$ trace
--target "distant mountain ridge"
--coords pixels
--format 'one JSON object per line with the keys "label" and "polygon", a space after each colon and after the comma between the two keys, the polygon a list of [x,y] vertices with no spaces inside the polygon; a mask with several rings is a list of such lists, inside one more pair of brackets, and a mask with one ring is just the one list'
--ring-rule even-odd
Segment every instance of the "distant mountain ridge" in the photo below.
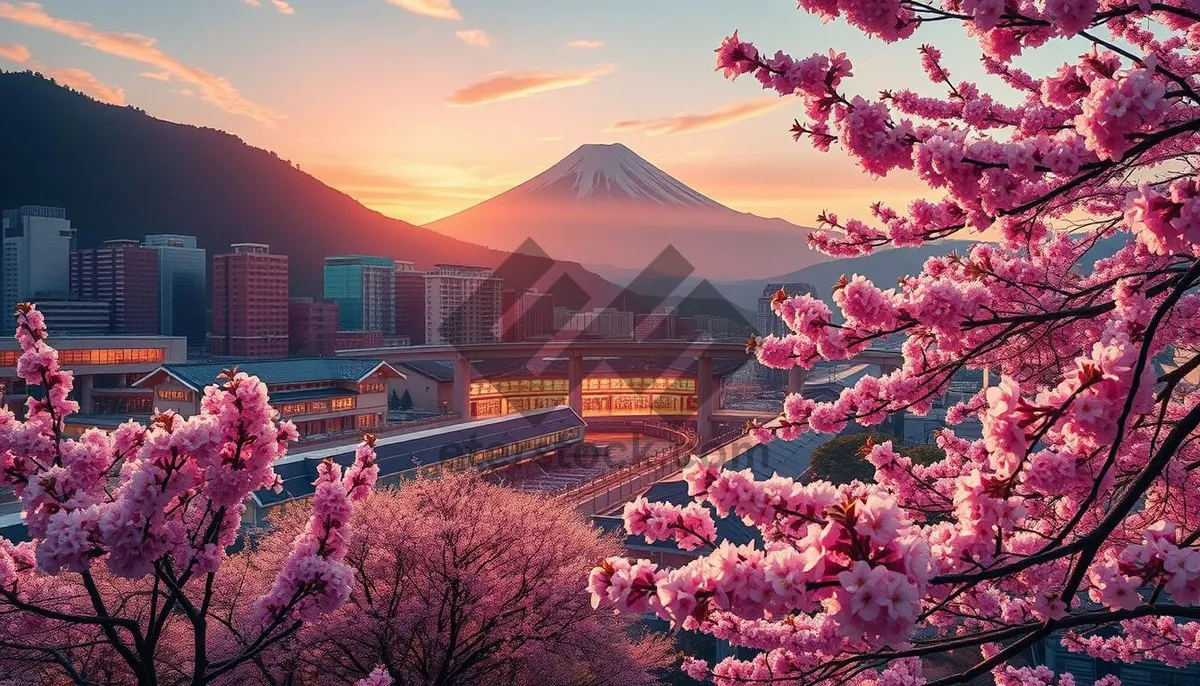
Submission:
{"label": "distant mountain ridge", "polygon": [[[495,267],[506,258],[506,253],[466,242],[375,212],[268,151],[252,147],[235,136],[220,131],[156,119],[137,109],[103,104],[29,72],[0,72],[0,146],[5,164],[0,164],[0,209],[35,204],[66,207],[82,248],[115,238],[139,238],[149,233],[194,234],[210,256],[237,242],[270,243],[272,251],[289,255],[292,295],[321,296],[323,258],[336,254],[371,254],[412,261],[421,269],[442,261]],[[618,292],[618,288],[574,263],[559,263],[554,273],[566,272],[590,295],[604,303]]]}
{"label": "distant mountain ridge", "polygon": [[[766,279],[762,278],[735,282],[719,282],[714,285],[732,303],[753,311],[767,283],[808,283],[814,287],[816,296],[833,306],[832,287],[842,275],[864,275],[882,289],[893,288],[901,277],[920,274],[925,261],[931,257],[946,255],[953,251],[965,256],[976,241],[945,239],[913,247],[884,249],[867,255],[832,260]],[[1080,262],[1085,265],[1110,256],[1123,247],[1128,239],[1126,235],[1118,234],[1098,241]],[[835,315],[841,314],[835,306]]]}
{"label": "distant mountain ridge", "polygon": [[610,273],[637,271],[647,266],[670,245],[679,250],[697,277],[731,280],[794,269],[825,259],[805,246],[806,229],[780,219],[769,219],[731,209],[693,189],[620,144],[586,144],[522,184],[470,208],[426,225],[449,236],[510,251],[531,238],[551,257],[578,261]]}

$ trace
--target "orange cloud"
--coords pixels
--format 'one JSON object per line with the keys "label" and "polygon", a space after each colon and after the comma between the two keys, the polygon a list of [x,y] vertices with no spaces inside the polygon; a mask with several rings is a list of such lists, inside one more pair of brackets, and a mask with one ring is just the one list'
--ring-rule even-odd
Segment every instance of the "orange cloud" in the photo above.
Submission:
{"label": "orange cloud", "polygon": [[388,3],[419,15],[449,20],[461,20],[461,14],[452,5],[451,0],[386,0]]}
{"label": "orange cloud", "polygon": [[614,67],[610,64],[602,64],[589,69],[550,72],[536,71],[515,73],[501,72],[490,75],[479,81],[456,91],[449,96],[448,100],[452,105],[466,107],[525,97],[554,90],[585,85],[613,71]]}
{"label": "orange cloud", "polygon": [[86,22],[63,19],[48,15],[39,3],[29,2],[18,4],[0,2],[0,18],[47,30],[74,39],[87,46],[103,52],[145,64],[168,74],[180,81],[194,85],[203,99],[226,112],[249,117],[272,127],[283,115],[256,103],[243,95],[226,79],[199,68],[184,63],[160,50],[154,38],[134,33],[112,32],[99,29]]}
{"label": "orange cloud", "polygon": [[649,136],[683,134],[719,128],[744,120],[756,117],[783,105],[788,101],[778,98],[768,98],[742,101],[710,111],[701,113],[686,113],[668,117],[626,120],[618,122],[607,129],[610,132],[642,131]]}
{"label": "orange cloud", "polygon": [[125,91],[121,88],[107,85],[85,70],[76,68],[64,68],[60,69],[45,70],[45,74],[60,84],[81,92],[101,101],[116,105],[125,105]]}
{"label": "orange cloud", "polygon": [[294,14],[294,8],[289,3],[284,0],[272,0],[273,6],[281,13],[285,15],[290,15]]}
{"label": "orange cloud", "polygon": [[29,62],[32,57],[31,52],[25,46],[18,44],[0,44],[0,57],[19,64],[24,64]]}
{"label": "orange cloud", "polygon": [[489,48],[491,44],[490,36],[484,30],[476,29],[456,31],[455,36],[467,44],[475,47],[484,48]]}
{"label": "orange cloud", "polygon": [[594,49],[602,47],[606,42],[603,40],[593,40],[581,39],[569,42],[565,44],[568,47],[580,49]]}
{"label": "orange cloud", "polygon": [[138,75],[145,78],[157,81],[167,82],[171,80],[171,74],[168,72],[143,72]]}

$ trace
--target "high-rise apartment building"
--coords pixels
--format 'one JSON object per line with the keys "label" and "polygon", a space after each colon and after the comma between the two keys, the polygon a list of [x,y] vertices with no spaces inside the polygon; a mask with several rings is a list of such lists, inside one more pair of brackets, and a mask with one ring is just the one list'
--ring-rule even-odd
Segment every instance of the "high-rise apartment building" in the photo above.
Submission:
{"label": "high-rise apartment building", "polygon": [[193,236],[170,234],[152,234],[145,237],[142,245],[156,251],[158,256],[158,287],[159,331],[162,335],[186,337],[191,347],[205,344],[207,331],[206,302],[208,298],[206,250],[197,247],[197,239]]}
{"label": "high-rise apartment building", "polygon": [[213,321],[209,348],[212,354],[243,357],[282,357],[288,354],[289,341],[288,326],[288,259],[286,255],[271,254],[267,245],[252,243],[232,244],[230,253],[213,256]]}
{"label": "high-rise apartment building", "polygon": [[493,342],[498,341],[502,315],[501,297],[502,279],[493,275],[491,270],[484,267],[444,264],[440,264],[425,275],[426,310],[425,340],[426,344],[460,344]]}
{"label": "high-rise apartment building", "polygon": [[396,261],[395,278],[395,302],[396,332],[397,336],[408,336],[411,345],[421,345],[425,343],[425,310],[426,306],[425,287],[425,272],[417,271],[412,262]]}
{"label": "high-rise apartment building", "polygon": [[3,234],[3,312],[11,315],[17,302],[34,301],[40,298],[66,298],[70,292],[70,253],[75,248],[76,232],[67,218],[65,208],[31,205],[4,211],[0,216],[0,228]]}
{"label": "high-rise apartment building", "polygon": [[112,333],[122,335],[157,335],[159,331],[159,255],[155,250],[143,247],[137,240],[111,240],[103,243],[101,247],[75,250],[70,255],[70,287],[72,298],[88,301],[109,302],[111,321],[109,327]]}
{"label": "high-rise apartment building", "polygon": [[309,298],[291,298],[289,302],[289,354],[296,356],[308,356],[331,357],[335,355],[339,316],[337,303]]}
{"label": "high-rise apartment building", "polygon": [[553,295],[530,290],[519,294],[512,290],[506,290],[501,293],[503,310],[501,336],[505,342],[518,342],[552,337],[554,333],[555,307]]}
{"label": "high-rise apartment building", "polygon": [[563,336],[602,339],[632,339],[635,328],[635,316],[633,312],[608,308],[598,308],[588,311],[576,312],[568,308],[557,307],[555,311],[556,330]]}
{"label": "high-rise apartment building", "polygon": [[396,334],[395,283],[396,264],[394,260],[382,257],[355,255],[326,257],[324,268],[324,299],[337,303],[339,310],[339,330],[379,331],[386,335]]}

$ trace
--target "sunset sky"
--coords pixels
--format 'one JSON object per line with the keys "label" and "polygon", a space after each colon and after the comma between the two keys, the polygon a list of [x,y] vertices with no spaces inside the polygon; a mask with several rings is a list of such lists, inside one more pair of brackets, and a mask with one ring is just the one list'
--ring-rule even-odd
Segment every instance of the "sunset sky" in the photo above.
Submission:
{"label": "sunset sky", "polygon": [[[823,154],[791,141],[786,129],[801,112],[798,103],[770,97],[751,79],[730,83],[714,70],[713,49],[734,29],[763,48],[803,55],[837,46],[854,62],[853,91],[866,94],[917,82],[917,41],[891,46],[868,40],[842,23],[827,24],[795,10],[794,0],[208,0],[46,0],[42,4],[0,2],[0,69],[33,68],[100,99],[139,106],[159,118],[222,129],[298,163],[304,170],[391,216],[421,224],[455,212],[522,182],[585,143],[622,142],[690,186],[734,208],[808,225],[822,208],[851,216],[875,201],[912,197],[920,187],[912,178],[870,179],[836,153]],[[937,39],[960,78],[979,77],[978,53],[955,26],[922,32],[922,40]],[[1079,52],[1063,45],[1063,57]]]}

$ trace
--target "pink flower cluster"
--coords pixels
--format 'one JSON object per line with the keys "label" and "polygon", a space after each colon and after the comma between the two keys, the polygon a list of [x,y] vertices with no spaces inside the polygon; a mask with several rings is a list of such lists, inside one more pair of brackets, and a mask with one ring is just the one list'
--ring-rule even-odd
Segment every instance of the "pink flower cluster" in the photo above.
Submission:
{"label": "pink flower cluster", "polygon": [[1128,198],[1124,215],[1125,222],[1137,239],[1149,252],[1159,255],[1190,254],[1195,255],[1200,249],[1200,180],[1194,177],[1174,180],[1166,189],[1160,189],[1144,184]]}
{"label": "pink flower cluster", "polygon": [[663,571],[647,560],[632,563],[622,558],[611,558],[592,571],[589,587],[595,604],[608,603],[623,611],[651,611],[684,628],[708,627],[727,612],[747,620],[775,619],[796,611],[809,612],[821,607],[839,629],[835,640],[899,645],[915,623],[930,572],[929,548],[914,535],[896,502],[883,491],[853,491],[819,483],[804,485],[781,476],[757,483],[749,471],[722,471],[696,460],[684,473],[695,502],[683,507],[635,501],[625,508],[626,531],[653,541],[675,537],[685,550],[711,543],[716,529],[704,505],[711,506],[719,517],[736,516],[765,532],[768,546],[721,544],[706,556],[675,570]]}
{"label": "pink flower cluster", "polygon": [[302,621],[308,621],[337,609],[349,598],[354,572],[343,560],[346,554],[355,503],[366,499],[374,487],[378,472],[372,438],[368,438],[357,447],[355,461],[343,476],[340,466],[331,459],[325,460],[318,468],[315,493],[312,500],[312,513],[306,528],[298,538],[291,553],[280,570],[270,590],[256,602],[255,614],[265,623],[292,616]]}
{"label": "pink flower cluster", "polygon": [[[787,332],[750,340],[748,347],[760,363],[780,370],[850,359],[865,348],[900,340],[900,362],[858,379],[829,401],[787,395],[779,419],[750,428],[758,442],[879,425],[892,413],[930,414],[949,391],[962,392],[963,372],[988,373],[989,385],[946,403],[946,424],[978,423],[978,439],[965,438],[972,427],[941,430],[934,441],[946,457],[920,465],[884,442],[862,456],[875,468],[874,484],[803,484],[696,464],[685,473],[695,502],[684,508],[639,502],[627,512],[630,529],[655,540],[680,539],[685,509],[692,524],[734,515],[760,531],[761,543],[737,545],[719,540],[682,568],[660,569],[649,562],[607,561],[592,576],[594,600],[657,615],[756,652],[756,658],[686,663],[687,673],[726,684],[776,679],[818,684],[923,684],[919,668],[888,650],[919,637],[921,652],[980,650],[978,665],[957,675],[963,683],[988,672],[1003,685],[1071,686],[1072,679],[1040,666],[1012,666],[1005,646],[1043,632],[1066,636],[1066,646],[1106,660],[1160,659],[1176,666],[1200,663],[1200,630],[1194,626],[1200,543],[1200,442],[1200,398],[1195,383],[1200,322],[1200,181],[1195,171],[1200,114],[1200,21],[1193,6],[1087,0],[954,0],[938,3],[801,0],[800,8],[827,21],[842,17],[868,35],[889,41],[908,36],[927,23],[959,22],[978,44],[988,84],[956,79],[940,45],[917,49],[927,86],[901,84],[877,95],[856,92],[848,58],[835,50],[802,59],[763,52],[734,33],[718,51],[718,66],[730,79],[745,74],[803,106],[791,133],[825,152],[836,143],[865,171],[877,176],[908,169],[935,194],[897,207],[877,202],[861,220],[823,212],[807,242],[830,256],[846,257],[984,231],[983,241],[927,259],[919,271],[884,287],[852,274],[832,286],[832,307],[816,297],[781,294],[772,303]],[[1061,36],[1091,49],[1055,70],[1034,57],[1017,67],[1012,60]]]}
{"label": "pink flower cluster", "polygon": [[[270,406],[266,386],[257,378],[235,370],[223,374],[219,384],[206,388],[198,414],[186,419],[173,412],[158,413],[148,427],[130,420],[109,434],[94,428],[73,439],[66,436],[65,419],[79,408],[69,397],[74,386],[71,372],[60,369],[57,352],[48,344],[44,316],[31,304],[18,306],[16,337],[22,348],[16,371],[31,386],[40,386],[44,392],[28,400],[23,422],[7,410],[0,410],[0,485],[11,488],[17,497],[32,542],[15,545],[0,538],[0,614],[20,618],[29,608],[19,603],[49,602],[31,617],[81,624],[119,622],[123,631],[153,632],[162,629],[137,623],[163,621],[132,600],[139,618],[110,620],[92,605],[105,602],[94,579],[105,578],[105,590],[133,588],[144,578],[172,607],[182,603],[193,626],[209,619],[187,603],[189,597],[213,593],[188,587],[192,579],[214,578],[239,534],[245,501],[255,490],[282,486],[272,465],[286,454],[288,443],[297,439],[296,429]],[[365,499],[379,474],[369,436],[343,480],[333,462],[321,466],[312,518],[270,593],[261,603],[261,613],[272,620],[304,621],[337,608],[349,595],[352,575],[342,562],[354,502]],[[83,610],[71,606],[71,598],[94,598]],[[109,608],[123,613],[127,598]],[[108,637],[118,652],[122,647],[119,637]],[[88,620],[90,612],[100,612],[100,620]],[[263,630],[262,639],[268,639],[274,627]]]}
{"label": "pink flower cluster", "polygon": [[1075,119],[1075,127],[1085,139],[1088,149],[1093,151],[1102,159],[1120,160],[1131,147],[1131,136],[1159,123],[1167,112],[1166,87],[1147,69],[1137,69],[1120,78],[1098,79],[1091,82],[1089,94],[1082,100],[1082,111]]}

